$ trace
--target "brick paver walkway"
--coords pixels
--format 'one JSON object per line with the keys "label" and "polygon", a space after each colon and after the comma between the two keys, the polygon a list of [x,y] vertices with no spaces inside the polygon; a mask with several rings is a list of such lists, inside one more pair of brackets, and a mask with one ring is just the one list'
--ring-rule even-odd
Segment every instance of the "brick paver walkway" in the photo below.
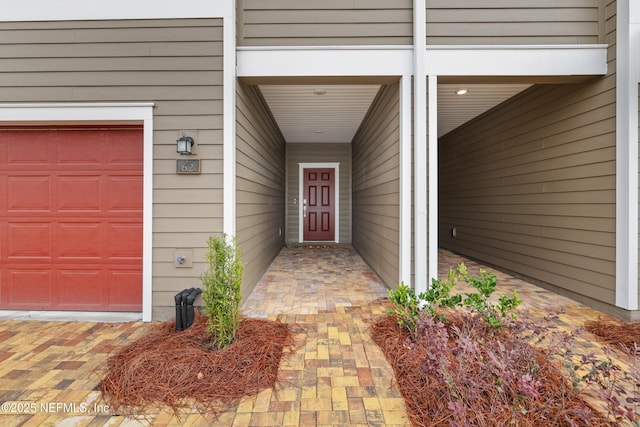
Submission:
{"label": "brick paver walkway", "polygon": [[[243,306],[244,313],[250,317],[279,318],[291,325],[301,346],[280,365],[281,382],[275,390],[266,390],[253,397],[245,398],[237,407],[224,412],[216,419],[196,413],[184,413],[177,419],[168,408],[159,408],[141,421],[115,415],[102,406],[96,387],[101,379],[94,369],[101,367],[111,351],[141,336],[151,325],[138,322],[109,324],[84,322],[0,321],[0,426],[54,426],[210,425],[229,426],[408,425],[403,402],[395,386],[391,369],[379,350],[370,340],[368,323],[387,312],[382,300],[388,293],[377,277],[350,247],[329,246],[284,248]],[[572,301],[497,271],[500,293],[516,287],[525,305],[543,311],[548,306],[564,306],[569,311],[558,321],[567,329],[581,326],[586,319],[596,318],[598,313]],[[442,250],[440,275],[445,275],[449,267],[463,261],[473,270],[482,266]],[[585,347],[598,347],[592,341],[584,340]]]}

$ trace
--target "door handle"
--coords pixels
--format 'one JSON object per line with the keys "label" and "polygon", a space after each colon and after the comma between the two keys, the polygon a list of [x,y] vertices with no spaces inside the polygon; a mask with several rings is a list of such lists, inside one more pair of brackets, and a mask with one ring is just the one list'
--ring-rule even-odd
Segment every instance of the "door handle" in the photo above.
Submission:
{"label": "door handle", "polygon": [[303,198],[303,218],[306,218],[307,202],[306,198]]}

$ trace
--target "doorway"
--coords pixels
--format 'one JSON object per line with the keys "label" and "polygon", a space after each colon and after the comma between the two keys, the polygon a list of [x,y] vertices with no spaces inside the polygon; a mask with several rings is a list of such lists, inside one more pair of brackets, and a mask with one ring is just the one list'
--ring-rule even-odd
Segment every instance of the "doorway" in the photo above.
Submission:
{"label": "doorway", "polygon": [[300,231],[301,241],[328,241],[338,243],[338,236],[339,222],[338,218],[339,208],[337,164],[301,164],[300,169],[300,210]]}

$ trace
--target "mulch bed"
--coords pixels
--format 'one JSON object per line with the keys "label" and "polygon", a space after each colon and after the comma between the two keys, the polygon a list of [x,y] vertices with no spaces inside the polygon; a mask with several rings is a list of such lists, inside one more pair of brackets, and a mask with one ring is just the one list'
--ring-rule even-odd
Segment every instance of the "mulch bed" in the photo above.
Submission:
{"label": "mulch bed", "polygon": [[630,323],[615,319],[599,317],[597,320],[585,322],[585,329],[597,336],[600,342],[617,347],[625,352],[636,351],[636,346],[640,350],[640,322],[636,323]]}
{"label": "mulch bed", "polygon": [[195,405],[201,413],[216,413],[238,403],[242,397],[258,394],[261,390],[274,387],[278,378],[278,369],[281,358],[293,350],[295,345],[293,337],[287,325],[276,321],[246,318],[241,321],[234,344],[220,350],[211,349],[211,336],[207,329],[207,316],[197,314],[193,325],[184,331],[176,332],[174,321],[162,323],[154,327],[143,337],[116,352],[107,361],[106,373],[100,387],[104,400],[115,413],[129,415],[144,415],[149,408],[165,404],[177,414],[179,409]]}
{"label": "mulch bed", "polygon": [[[399,326],[396,318],[390,315],[383,317],[371,325],[372,338],[381,349],[394,370],[396,382],[404,398],[409,418],[414,426],[458,426],[467,425],[506,426],[510,425],[529,426],[611,426],[610,422],[579,396],[572,396],[559,392],[567,387],[567,379],[558,365],[550,362],[548,357],[535,357],[535,361],[539,366],[537,378],[541,381],[539,398],[527,400],[526,406],[522,406],[523,414],[518,414],[518,422],[514,424],[513,415],[508,411],[495,410],[498,400],[491,387],[482,391],[472,398],[462,397],[473,414],[474,419],[462,424],[453,419],[451,403],[444,396],[450,395],[448,385],[430,375],[425,368],[424,359],[420,361],[405,328]],[[468,372],[469,376],[462,379],[471,384],[486,373],[481,372]],[[451,354],[450,363],[457,364],[455,357]],[[423,349],[418,352],[427,353],[428,349]]]}

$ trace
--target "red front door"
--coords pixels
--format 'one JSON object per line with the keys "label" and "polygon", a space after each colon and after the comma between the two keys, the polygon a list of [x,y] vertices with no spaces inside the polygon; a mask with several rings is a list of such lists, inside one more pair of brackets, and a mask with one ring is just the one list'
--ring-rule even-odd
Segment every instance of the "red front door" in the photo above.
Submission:
{"label": "red front door", "polygon": [[0,309],[49,310],[140,311],[142,303],[142,164],[143,155],[142,129],[128,127],[94,128],[83,127],[35,128],[0,129]]}
{"label": "red front door", "polygon": [[303,203],[304,235],[303,237],[305,241],[335,241],[335,169],[331,168],[314,168],[312,169],[304,169],[304,190]]}

